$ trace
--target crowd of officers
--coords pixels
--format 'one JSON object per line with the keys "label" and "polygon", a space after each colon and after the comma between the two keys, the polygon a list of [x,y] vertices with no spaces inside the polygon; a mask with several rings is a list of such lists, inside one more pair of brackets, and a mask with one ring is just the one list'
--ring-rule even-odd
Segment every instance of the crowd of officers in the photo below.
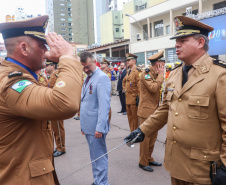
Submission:
{"label": "crowd of officers", "polygon": [[[166,81],[163,103],[159,105],[165,69],[165,62],[162,51],[147,58],[151,63],[150,67],[143,70],[136,66],[137,56],[131,53],[127,53],[126,60],[127,72],[124,77],[119,79],[122,86],[121,92],[125,97],[126,110],[131,134],[124,139],[128,141],[141,142],[140,149],[139,167],[146,171],[153,172],[152,166],[161,166],[162,164],[157,162],[153,159],[152,154],[158,130],[168,123],[164,165],[171,175],[172,185],[225,185],[226,179],[226,110],[225,101],[226,81],[225,62],[212,59],[208,54],[208,35],[214,28],[191,18],[178,15],[175,19],[176,33],[171,39],[176,39],[176,47],[178,58],[184,62],[173,69]],[[82,67],[70,44],[61,37],[55,33],[48,33],[45,37],[45,30],[47,26],[48,16],[41,16],[33,19],[15,22],[0,23],[0,31],[4,38],[8,56],[2,61],[0,69],[0,107],[1,111],[0,116],[1,127],[0,132],[0,184],[14,184],[33,185],[38,184],[59,185],[53,162],[53,133],[55,137],[56,147],[54,153],[55,157],[65,153],[65,134],[62,120],[70,118],[79,110],[82,86]],[[108,61],[104,59],[101,68],[110,77],[108,69]],[[47,72],[47,78],[39,70],[44,68]],[[45,47],[46,42],[49,46],[50,50]],[[44,58],[48,59],[45,64]]]}

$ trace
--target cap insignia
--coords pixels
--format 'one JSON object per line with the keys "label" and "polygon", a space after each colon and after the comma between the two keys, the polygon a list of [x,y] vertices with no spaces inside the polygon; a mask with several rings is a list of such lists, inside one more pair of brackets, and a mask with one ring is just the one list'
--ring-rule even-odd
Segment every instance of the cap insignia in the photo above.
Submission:
{"label": "cap insignia", "polygon": [[184,25],[183,24],[181,20],[177,18],[175,19],[175,23],[176,29],[177,31],[183,28]]}

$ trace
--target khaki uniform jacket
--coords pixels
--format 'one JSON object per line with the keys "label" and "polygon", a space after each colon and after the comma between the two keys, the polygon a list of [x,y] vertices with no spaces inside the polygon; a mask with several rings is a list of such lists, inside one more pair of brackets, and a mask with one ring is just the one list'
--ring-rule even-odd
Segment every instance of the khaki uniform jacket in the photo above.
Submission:
{"label": "khaki uniform jacket", "polygon": [[41,71],[38,75],[38,81],[41,86],[45,86],[46,88],[47,84],[47,79],[46,78],[42,73]]}
{"label": "khaki uniform jacket", "polygon": [[[141,130],[148,136],[150,136],[161,128],[167,123],[167,136],[164,166],[169,171],[171,176],[178,179],[190,182],[202,184],[211,184],[209,174],[210,176],[210,162],[220,160],[226,165],[226,82],[226,69],[213,63],[213,59],[206,54],[206,55],[182,89],[182,65],[171,72],[165,89],[163,103],[141,126]],[[221,66],[226,66],[226,62],[224,65]]]}
{"label": "khaki uniform jacket", "polygon": [[157,75],[154,68],[152,67],[150,67],[150,71],[149,72],[145,72],[145,71],[141,74],[140,81],[140,99],[138,108],[138,112],[137,114],[138,116],[146,119],[156,110],[159,105],[160,93],[161,86],[164,80],[164,76],[162,75]]}
{"label": "khaki uniform jacket", "polygon": [[142,72],[142,71],[135,66],[131,71],[129,75],[129,71],[131,70],[127,70],[127,73],[123,80],[122,87],[123,85],[123,90],[125,93],[126,99],[126,103],[127,105],[136,104],[136,97],[137,95],[140,96],[140,76]]}
{"label": "khaki uniform jacket", "polygon": [[59,76],[59,72],[57,68],[54,73],[50,76],[47,82],[47,85],[49,88],[53,88]]}
{"label": "khaki uniform jacket", "polygon": [[[0,67],[0,128],[0,185],[58,185],[57,181],[54,182],[53,174],[54,170],[53,163],[53,140],[50,123],[46,120],[65,119],[70,118],[78,111],[81,95],[82,83],[81,79],[82,73],[82,69],[81,65],[73,56],[60,56],[59,69],[59,77],[57,83],[52,89],[38,85],[38,81],[25,69],[11,62],[3,61]],[[32,83],[26,87],[19,93],[13,85],[22,80],[27,80]],[[16,76],[9,78],[8,74],[15,71],[19,71],[24,74],[21,76]]]}

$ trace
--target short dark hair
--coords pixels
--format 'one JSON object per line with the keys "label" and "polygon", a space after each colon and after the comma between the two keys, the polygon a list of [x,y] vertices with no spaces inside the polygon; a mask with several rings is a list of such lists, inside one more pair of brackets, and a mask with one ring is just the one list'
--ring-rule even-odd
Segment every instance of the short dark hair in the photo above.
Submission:
{"label": "short dark hair", "polygon": [[84,52],[79,55],[81,63],[82,62],[83,63],[87,62],[88,57],[89,58],[93,58],[93,57],[92,53],[88,52]]}
{"label": "short dark hair", "polygon": [[157,60],[153,61],[151,61],[151,65],[154,66],[156,65]]}

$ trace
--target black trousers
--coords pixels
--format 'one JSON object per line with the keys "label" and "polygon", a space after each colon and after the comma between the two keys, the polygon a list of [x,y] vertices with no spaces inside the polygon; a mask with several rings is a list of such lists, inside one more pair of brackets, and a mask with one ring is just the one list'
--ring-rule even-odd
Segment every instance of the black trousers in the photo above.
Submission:
{"label": "black trousers", "polygon": [[126,104],[125,97],[125,93],[122,93],[122,91],[119,91],[119,95],[120,101],[122,107],[121,111],[124,112],[126,112]]}

